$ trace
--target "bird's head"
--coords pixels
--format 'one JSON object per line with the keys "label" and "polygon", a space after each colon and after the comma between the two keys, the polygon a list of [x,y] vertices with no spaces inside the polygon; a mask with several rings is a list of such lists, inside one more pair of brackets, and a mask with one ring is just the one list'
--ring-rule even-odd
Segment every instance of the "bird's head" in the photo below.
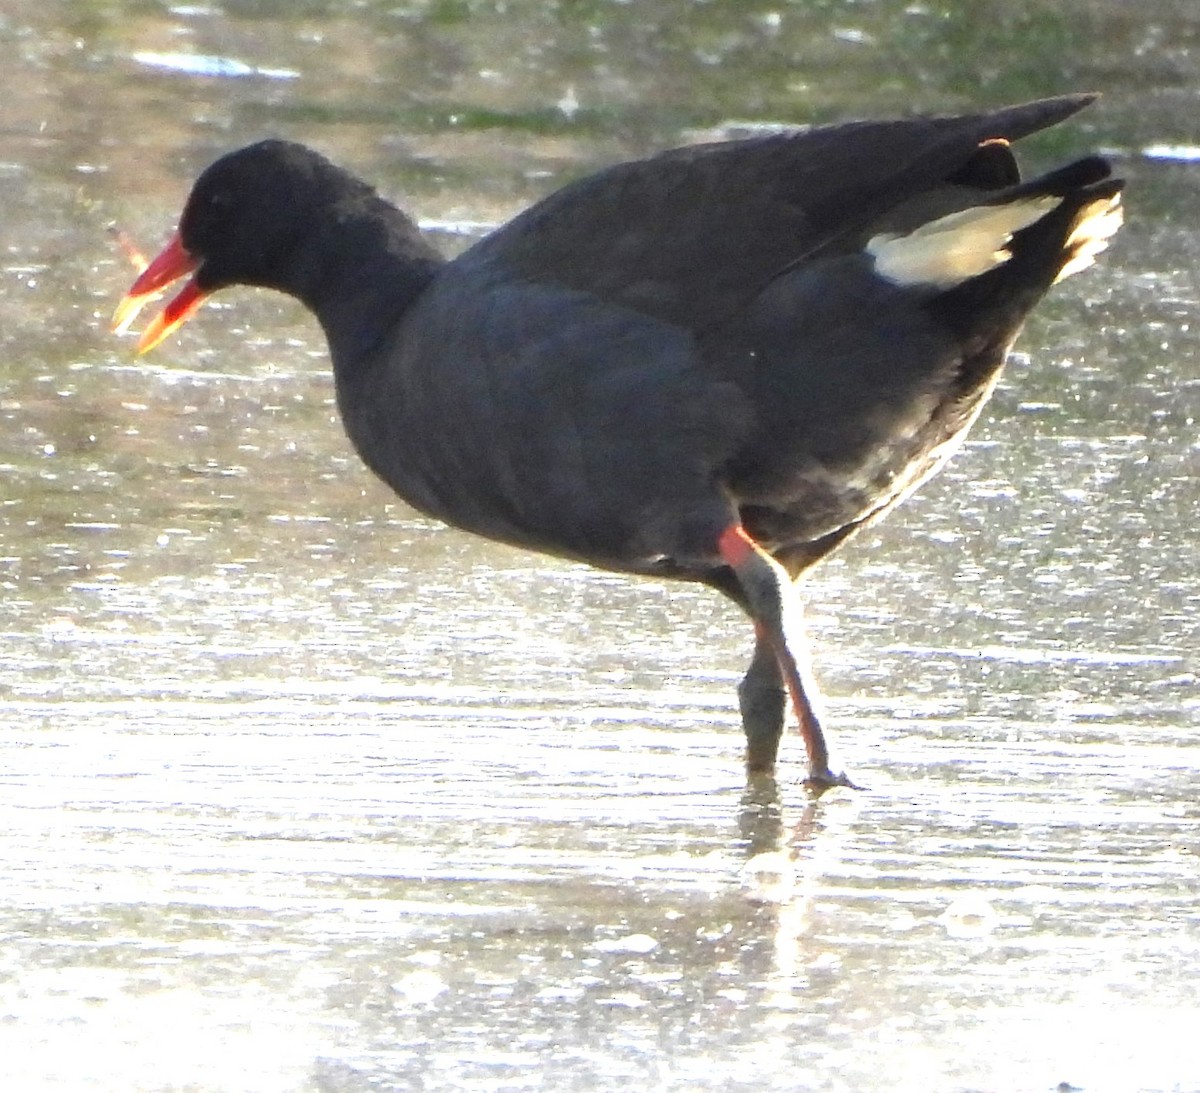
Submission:
{"label": "bird's head", "polygon": [[153,348],[186,321],[215,290],[237,283],[286,289],[288,277],[295,277],[296,252],[307,231],[350,191],[374,192],[304,145],[278,140],[266,140],[225,155],[207,168],[197,180],[187,200],[177,231],[159,254],[143,270],[120,303],[114,316],[114,328],[121,332],[133,322],[141,308],[178,279],[190,277],[183,288],[148,325],[137,344],[140,353]]}

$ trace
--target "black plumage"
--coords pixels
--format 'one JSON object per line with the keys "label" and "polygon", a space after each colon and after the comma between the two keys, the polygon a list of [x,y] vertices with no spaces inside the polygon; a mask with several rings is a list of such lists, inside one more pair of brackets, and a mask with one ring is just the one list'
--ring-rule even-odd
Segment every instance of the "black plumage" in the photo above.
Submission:
{"label": "black plumage", "polygon": [[733,598],[754,620],[758,645],[740,694],[750,768],[774,766],[788,694],[809,751],[808,784],[817,792],[848,780],[831,772],[808,676],[793,580],[938,469],[978,413],[1026,314],[1057,278],[1087,264],[1119,224],[1118,190],[1103,159],[1091,157],[1023,182],[1009,143],[1062,120],[1091,101],[1074,95],[970,116],[865,122],[683,148],[612,167],[567,185],[447,263],[410,219],[347,173],[301,145],[269,140],[229,154],[204,171],[189,197],[176,238],[135,284],[118,314],[125,323],[146,297],[188,271],[193,278],[142,338],[147,348],[184,320],[209,292],[238,282],[272,287],[296,296],[316,314],[330,343],[339,404],[348,434],[367,465],[416,508],[480,535],[613,569],[703,582]]}

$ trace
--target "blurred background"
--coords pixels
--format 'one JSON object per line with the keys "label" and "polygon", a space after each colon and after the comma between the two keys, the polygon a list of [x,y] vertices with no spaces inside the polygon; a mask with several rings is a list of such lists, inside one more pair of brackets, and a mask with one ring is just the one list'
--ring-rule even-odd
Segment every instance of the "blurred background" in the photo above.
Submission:
{"label": "blurred background", "polygon": [[[234,0],[221,4],[7,0],[0,21],[0,1075],[19,1090],[445,1090],[1200,1091],[1195,968],[1200,960],[1197,565],[1200,378],[1195,335],[1200,189],[1200,14],[1192,0],[754,2],[631,0]],[[734,689],[750,650],[749,626],[701,589],[623,579],[475,540],[415,515],[368,475],[340,432],[321,332],[298,304],[249,289],[228,292],[146,359],[108,321],[133,275],[113,228],[153,255],[173,228],[194,175],[223,152],[269,134],[308,142],[397,200],[452,254],[571,177],[687,141],[858,117],[965,111],[1080,89],[1105,93],[1086,114],[1021,144],[1031,168],[1102,149],[1127,179],[1127,226],[1095,268],[1058,286],[1029,323],[999,390],[961,453],[920,495],[818,570],[806,589],[835,762],[869,789],[805,803],[800,742],[786,741],[778,787],[745,787]]]}

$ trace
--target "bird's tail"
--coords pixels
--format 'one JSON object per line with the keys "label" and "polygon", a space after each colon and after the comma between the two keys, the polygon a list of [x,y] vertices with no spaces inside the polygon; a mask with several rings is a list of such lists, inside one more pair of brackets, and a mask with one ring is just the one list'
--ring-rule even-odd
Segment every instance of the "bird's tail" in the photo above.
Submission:
{"label": "bird's tail", "polygon": [[984,202],[935,218],[906,233],[883,233],[872,238],[867,245],[878,274],[898,284],[927,287],[949,293],[969,289],[976,280],[984,281],[976,291],[1001,296],[1019,289],[1018,296],[1040,296],[1052,283],[1089,266],[1121,225],[1120,180],[1109,179],[1110,167],[1102,157],[1088,157],[1045,175],[991,195]]}

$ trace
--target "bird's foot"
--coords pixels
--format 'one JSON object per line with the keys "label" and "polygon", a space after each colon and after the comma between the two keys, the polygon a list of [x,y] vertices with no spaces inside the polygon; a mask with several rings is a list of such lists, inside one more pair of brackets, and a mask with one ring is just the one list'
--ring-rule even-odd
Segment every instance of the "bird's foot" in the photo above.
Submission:
{"label": "bird's foot", "polygon": [[803,785],[814,800],[818,798],[831,788],[840,787],[855,790],[861,790],[865,788],[852,782],[844,772],[835,775],[827,769],[817,771],[811,770]]}

